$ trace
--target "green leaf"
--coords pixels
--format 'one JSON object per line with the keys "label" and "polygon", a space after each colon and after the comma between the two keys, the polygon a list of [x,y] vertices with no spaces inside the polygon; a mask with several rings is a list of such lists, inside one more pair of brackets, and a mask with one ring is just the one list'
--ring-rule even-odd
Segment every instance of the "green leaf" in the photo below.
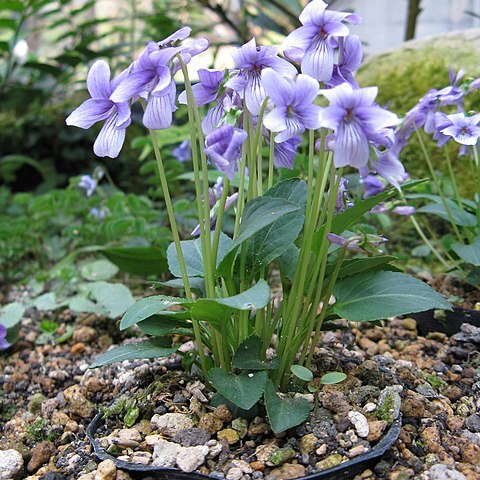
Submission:
{"label": "green leaf", "polygon": [[293,279],[297,265],[300,251],[295,245],[291,245],[277,260],[278,263],[283,275],[291,279]]}
{"label": "green leaf", "polygon": [[159,295],[144,298],[138,301],[127,310],[120,323],[120,330],[124,330],[154,315],[175,305],[190,305],[191,301],[182,298]]}
{"label": "green leaf", "polygon": [[220,324],[226,321],[234,310],[249,310],[261,308],[267,305],[270,300],[270,290],[268,284],[262,279],[249,289],[237,295],[225,298],[211,299],[198,299],[192,307],[191,312],[192,317],[196,319],[210,322],[213,324]]}
{"label": "green leaf", "polygon": [[395,261],[397,257],[385,255],[379,255],[379,256],[349,259],[344,261],[340,270],[338,278],[343,278],[364,272],[379,270],[402,271],[389,263]]}
{"label": "green leaf", "polygon": [[342,372],[331,372],[324,374],[320,379],[320,383],[327,385],[335,384],[339,383],[343,381],[347,378],[346,374]]}
{"label": "green leaf", "polygon": [[304,211],[307,194],[307,186],[305,182],[297,178],[293,178],[281,182],[265,192],[264,197],[281,198],[297,205],[300,210],[295,212],[284,215],[274,222],[256,233],[246,241],[247,268],[252,275],[283,254],[293,245],[301,230],[304,222]]}
{"label": "green leaf", "polygon": [[108,351],[96,358],[89,368],[96,368],[116,362],[135,359],[145,359],[163,357],[170,355],[176,352],[178,348],[168,346],[170,341],[171,340],[161,337],[154,338],[135,343],[126,344]]}
{"label": "green leaf", "polygon": [[277,368],[279,363],[276,358],[272,361],[261,360],[264,355],[262,341],[258,336],[251,336],[242,342],[234,354],[232,361],[232,367],[245,370],[264,370]]}
{"label": "green leaf", "polygon": [[298,378],[305,381],[310,382],[313,378],[313,373],[307,368],[303,366],[299,365],[291,365],[290,369],[293,374]]}
{"label": "green leaf", "polygon": [[39,296],[33,301],[33,305],[37,310],[44,311],[55,310],[63,305],[57,302],[56,296],[55,292],[50,292]]}
{"label": "green leaf", "polygon": [[238,376],[219,368],[214,368],[209,370],[208,377],[211,384],[220,394],[236,405],[243,409],[248,410],[260,399],[263,393],[265,384],[267,380],[267,373],[263,371],[252,373],[244,373]]}
{"label": "green leaf", "polygon": [[[203,277],[204,273],[203,268],[203,260],[201,242],[201,238],[193,240],[180,241],[188,277]],[[182,276],[176,250],[175,244],[173,242],[168,246],[167,253],[168,264],[171,274],[178,278]],[[230,238],[221,232],[219,241],[217,257],[217,266],[229,250],[232,242]],[[210,239],[213,241],[213,234]]]}
{"label": "green leaf", "polygon": [[118,267],[114,264],[109,261],[104,259],[92,261],[81,266],[80,271],[81,274],[84,279],[92,281],[108,280],[114,276],[118,273]]}
{"label": "green leaf", "polygon": [[227,405],[234,418],[238,418],[239,417],[247,419],[248,421],[252,421],[256,417],[259,415],[259,410],[258,403],[248,410],[243,409],[239,407],[219,393],[215,393],[211,399],[210,404],[212,407],[216,407],[220,405]]}
{"label": "green leaf", "polygon": [[334,312],[340,316],[350,321],[369,321],[433,309],[451,310],[451,305],[439,294],[425,283],[408,275],[396,272],[381,271],[362,273],[348,277],[337,282],[334,288],[334,295],[336,299],[334,306]]}
{"label": "green leaf", "polygon": [[129,289],[125,285],[119,284],[114,284],[101,281],[88,284],[88,289],[98,305],[106,309],[110,318],[116,318],[124,314],[135,302]]}
{"label": "green leaf", "polygon": [[246,203],[239,230],[239,234],[233,243],[231,249],[235,249],[245,241],[263,228],[273,223],[286,214],[300,211],[299,205],[281,198],[262,196],[254,199]]}
{"label": "green leaf", "polygon": [[166,252],[162,249],[154,247],[112,247],[108,248],[103,248],[101,251],[107,258],[125,272],[137,275],[156,275],[164,273],[168,271],[168,267],[166,257]]}
{"label": "green leaf", "polygon": [[68,308],[73,311],[77,312],[86,313],[93,313],[102,315],[106,315],[109,313],[105,309],[97,305],[86,297],[82,295],[76,295],[69,300],[68,304]]}
{"label": "green leaf", "polygon": [[290,398],[282,399],[278,396],[272,381],[268,380],[266,385],[264,394],[265,404],[271,427],[274,433],[280,433],[301,424],[308,418],[310,411],[310,407],[308,401],[304,398]]}
{"label": "green leaf", "polygon": [[[205,283],[203,279],[199,277],[188,277],[190,288],[195,291],[203,295],[204,297],[205,293]],[[184,286],[182,278],[175,278],[164,282],[152,282],[162,286],[166,286],[170,288],[175,288],[184,290]]]}
{"label": "green leaf", "polygon": [[4,0],[0,2],[0,11],[4,11],[7,10],[12,11],[19,12],[23,11],[25,8],[21,0]]}
{"label": "green leaf", "polygon": [[137,325],[145,334],[155,336],[171,335],[175,334],[182,335],[192,335],[192,329],[189,323],[184,320],[190,317],[189,312],[170,312],[164,311],[152,316],[147,319],[140,322]]}
{"label": "green leaf", "polygon": [[25,311],[25,307],[18,302],[13,302],[3,306],[0,310],[0,324],[4,325],[8,329],[12,328],[20,322],[22,318]]}
{"label": "green leaf", "polygon": [[[447,203],[449,207],[453,222],[458,226],[473,227],[477,225],[477,220],[476,216],[464,211],[460,209],[456,203],[447,199]],[[449,216],[443,204],[433,203],[419,208],[416,212],[423,213],[428,213],[436,215],[440,217],[445,220],[450,221]]]}
{"label": "green leaf", "polygon": [[475,266],[480,266],[480,237],[476,237],[471,245],[465,245],[458,243],[452,244],[452,250],[465,262]]}

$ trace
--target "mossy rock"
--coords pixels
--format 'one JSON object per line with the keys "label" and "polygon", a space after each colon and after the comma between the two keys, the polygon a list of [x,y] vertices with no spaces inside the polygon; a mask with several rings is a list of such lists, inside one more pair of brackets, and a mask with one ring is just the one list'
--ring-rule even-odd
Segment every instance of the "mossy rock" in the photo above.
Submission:
{"label": "mossy rock", "polygon": [[[432,88],[439,89],[449,86],[449,66],[456,72],[462,68],[466,73],[465,77],[477,78],[480,74],[480,29],[470,29],[406,42],[397,48],[367,58],[355,77],[361,86],[379,86],[377,101],[382,105],[388,104],[390,110],[402,116],[411,108]],[[412,177],[417,178],[430,176],[417,139],[412,135],[410,143],[403,151],[401,158]],[[473,191],[473,184],[468,168],[462,168],[463,163],[469,161],[465,158],[460,158],[457,163],[456,174],[463,194],[468,195]],[[435,166],[441,171],[445,171],[443,151],[437,148],[434,142],[425,137],[426,144]],[[480,95],[478,91],[468,96],[465,104],[466,108],[478,110]],[[458,147],[451,142],[450,151],[452,160],[456,159]]]}

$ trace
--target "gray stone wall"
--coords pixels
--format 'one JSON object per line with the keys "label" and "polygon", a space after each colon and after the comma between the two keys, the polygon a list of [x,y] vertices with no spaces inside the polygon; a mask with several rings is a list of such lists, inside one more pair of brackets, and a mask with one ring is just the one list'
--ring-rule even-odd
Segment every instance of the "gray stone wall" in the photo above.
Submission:
{"label": "gray stone wall", "polygon": [[[352,32],[357,33],[365,44],[365,51],[369,54],[376,53],[396,46],[402,43],[404,39],[408,1],[404,0],[337,0],[332,8],[338,10],[353,9],[363,17],[363,24],[351,28]],[[416,34],[415,38],[422,38],[433,35],[471,28],[480,27],[480,20],[464,12],[473,11],[480,15],[480,0],[423,0],[421,5],[422,11],[418,17]]]}

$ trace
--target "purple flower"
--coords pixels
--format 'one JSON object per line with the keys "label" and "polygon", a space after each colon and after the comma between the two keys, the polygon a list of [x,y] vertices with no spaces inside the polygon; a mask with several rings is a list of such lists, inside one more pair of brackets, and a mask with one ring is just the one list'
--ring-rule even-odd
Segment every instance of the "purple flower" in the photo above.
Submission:
{"label": "purple flower", "polygon": [[83,175],[80,180],[78,184],[78,187],[85,189],[87,197],[90,197],[95,191],[98,185],[98,181],[91,176],[89,175]]}
{"label": "purple flower", "polygon": [[168,128],[172,122],[172,114],[175,110],[175,99],[176,91],[173,76],[180,67],[178,61],[174,57],[180,54],[184,62],[188,63],[192,57],[205,50],[208,46],[208,40],[201,38],[184,45],[177,46],[178,43],[189,36],[191,29],[186,26],[166,39],[157,43],[150,41],[138,59],[132,65],[128,75],[121,83],[111,97],[114,102],[125,102],[137,96],[149,97],[143,118],[143,123],[147,128],[155,130]]}
{"label": "purple flower", "polygon": [[395,145],[390,148],[382,152],[378,153],[376,160],[372,160],[372,167],[375,172],[396,188],[400,190],[400,186],[408,177],[408,176],[403,165],[398,158],[401,147],[400,145]]}
{"label": "purple flower", "polygon": [[98,60],[91,67],[87,76],[87,88],[91,96],[67,117],[66,124],[88,129],[96,122],[106,120],[94,144],[94,152],[97,156],[114,158],[118,156],[125,138],[125,131],[131,122],[129,101],[116,101],[111,99],[112,94],[127,74],[126,70],[110,81],[110,68],[104,60]]}
{"label": "purple flower", "polygon": [[327,239],[333,244],[342,247],[346,245],[346,249],[352,251],[361,252],[365,252],[358,245],[359,241],[361,241],[361,237],[353,237],[348,239],[339,235],[332,233],[327,233]]}
{"label": "purple flower", "polygon": [[321,125],[320,119],[321,115],[321,108],[313,103],[319,92],[319,87],[317,81],[307,75],[299,74],[295,80],[280,76],[274,69],[265,69],[262,73],[262,81],[267,94],[276,107],[264,117],[263,123],[266,128],[273,132],[280,132],[275,137],[275,142],[280,143],[284,142],[302,133],[307,129],[318,129]]}
{"label": "purple flower", "polygon": [[240,71],[226,83],[227,87],[231,88],[238,93],[245,101],[245,105],[252,115],[258,115],[266,95],[264,87],[262,83],[262,71],[267,68],[272,68],[278,73],[283,76],[291,75],[292,76],[297,74],[296,68],[285,60],[278,57],[278,49],[274,47],[268,46],[256,47],[255,37],[253,39],[241,47],[236,49],[232,53],[232,57]]}
{"label": "purple flower", "polygon": [[[209,188],[209,204],[211,208],[210,213],[210,229],[214,231],[218,214],[219,201],[222,195],[223,189],[223,177],[218,177],[216,182],[213,188]],[[236,201],[238,196],[238,192],[236,192],[232,195],[227,197],[225,207],[226,212]],[[190,236],[198,236],[200,233],[200,225],[197,225],[191,233]]]}
{"label": "purple flower", "polygon": [[231,125],[225,124],[215,130],[206,137],[206,146],[204,150],[206,154],[213,162],[216,168],[226,174],[228,178],[232,179],[237,168],[241,153],[242,145],[247,137],[247,133],[243,130],[236,128]]}
{"label": "purple flower", "polygon": [[[205,69],[199,69],[198,71],[199,83],[192,86],[193,95],[197,106],[201,106],[214,101],[217,96],[219,88],[223,80],[225,75],[224,71]],[[187,104],[186,91],[183,91],[178,98],[180,104]]]}
{"label": "purple flower", "polygon": [[451,125],[446,127],[441,130],[443,134],[454,138],[455,141],[463,145],[475,145],[480,135],[480,127],[477,125],[480,121],[480,113],[472,116],[467,116],[463,113],[456,113],[458,114],[447,115],[446,118],[450,121]]}
{"label": "purple flower", "polygon": [[372,196],[376,195],[380,193],[385,189],[385,185],[377,176],[370,174],[360,180],[365,185],[365,190],[363,198],[368,198]]}
{"label": "purple flower", "polygon": [[348,165],[358,168],[364,167],[368,162],[370,154],[370,142],[387,147],[392,145],[393,129],[398,123],[397,116],[374,103],[378,89],[374,87],[355,89],[349,83],[344,83],[336,87],[328,90],[320,91],[330,101],[329,106],[323,110],[321,125],[335,131],[334,163],[337,168]]}
{"label": "purple flower", "polygon": [[103,208],[99,209],[95,207],[93,207],[92,209],[91,207],[90,214],[93,216],[100,219],[104,219],[106,216],[106,210]]}
{"label": "purple flower", "polygon": [[0,322],[0,350],[4,350],[9,348],[11,345],[6,339],[7,335],[7,331],[6,327],[2,324]]}
{"label": "purple flower", "polygon": [[415,207],[406,205],[407,206],[398,206],[393,209],[392,212],[396,214],[404,216],[408,216],[412,215],[416,213],[416,209]]}
{"label": "purple flower", "polygon": [[456,75],[452,68],[449,68],[449,77],[450,85],[439,91],[438,94],[441,106],[454,105],[460,106],[463,102],[463,99],[465,95],[465,90],[461,87],[460,82],[464,75],[464,71],[460,70]]}
{"label": "purple flower", "polygon": [[191,145],[189,140],[183,140],[177,147],[172,150],[172,154],[178,161],[183,162],[187,161],[187,160],[191,159]]}
{"label": "purple flower", "polygon": [[340,180],[339,187],[334,208],[334,213],[339,214],[347,208],[351,208],[354,204],[350,201],[349,201],[347,189],[348,180],[342,177]]}
{"label": "purple flower", "polygon": [[335,60],[335,50],[338,45],[337,38],[349,36],[349,30],[342,22],[360,23],[361,19],[357,14],[345,13],[326,10],[327,4],[321,0],[313,0],[304,9],[299,18],[303,26],[289,34],[284,43],[284,53],[286,57],[293,61],[301,63],[301,72],[307,74],[320,81],[327,82],[332,78]]}
{"label": "purple flower", "polygon": [[336,86],[346,82],[350,83],[354,88],[358,88],[358,84],[353,77],[353,72],[357,70],[361,64],[363,57],[363,49],[362,44],[358,36],[354,35],[350,35],[339,39],[339,50],[340,59],[339,63],[334,66],[333,74],[330,80],[326,83],[330,86]]}
{"label": "purple flower", "polygon": [[[285,141],[280,143],[274,142],[274,166],[277,168],[283,168],[294,169],[294,163],[298,147],[302,140],[300,136],[295,136]],[[268,132],[264,136],[267,142],[268,146],[270,146],[270,138]]]}

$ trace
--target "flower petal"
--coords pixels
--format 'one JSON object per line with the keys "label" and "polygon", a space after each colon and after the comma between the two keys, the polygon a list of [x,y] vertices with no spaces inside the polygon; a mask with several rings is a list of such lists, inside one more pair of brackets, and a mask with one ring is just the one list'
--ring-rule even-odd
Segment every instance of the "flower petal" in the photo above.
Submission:
{"label": "flower petal", "polygon": [[100,131],[93,148],[96,155],[100,157],[105,157],[116,158],[119,154],[124,142],[126,130],[123,128],[116,128],[115,126],[117,119],[117,115],[115,114],[109,117]]}
{"label": "flower petal", "polygon": [[263,122],[264,126],[269,130],[273,132],[279,132],[284,130],[287,128],[286,119],[286,107],[276,107],[264,117]]}
{"label": "flower petal", "polygon": [[110,115],[110,111],[114,106],[113,102],[107,99],[88,99],[73,111],[66,119],[66,124],[70,126],[76,126],[80,128],[87,129],[91,127],[95,123],[99,121],[104,120]]}
{"label": "flower petal", "polygon": [[175,109],[168,95],[161,97],[157,97],[151,96],[147,103],[143,118],[143,123],[148,129],[155,130],[159,130],[169,128],[172,123],[173,116],[172,114]]}
{"label": "flower petal", "polygon": [[156,72],[153,70],[139,70],[133,73],[131,73],[122,81],[120,83],[110,96],[110,100],[116,103],[128,102],[133,96],[137,95],[155,78]]}
{"label": "flower petal", "polygon": [[327,38],[320,38],[307,50],[301,61],[301,69],[302,73],[309,75],[319,81],[325,82],[330,80],[333,74],[334,60],[334,51]]}
{"label": "flower petal", "polygon": [[321,25],[323,21],[323,16],[324,12],[328,5],[324,1],[320,0],[313,0],[305,7],[299,17],[300,22],[304,25],[311,24],[317,25]]}
{"label": "flower petal", "polygon": [[336,133],[334,153],[334,163],[337,168],[349,165],[359,169],[368,163],[369,155],[369,145],[367,137],[361,127],[355,122],[342,122],[339,127]]}
{"label": "flower petal", "polygon": [[86,82],[88,90],[92,98],[99,99],[108,99],[111,93],[110,90],[110,68],[107,62],[103,60],[98,60],[93,64],[88,73]]}
{"label": "flower petal", "polygon": [[294,84],[292,80],[281,76],[271,68],[267,68],[262,71],[261,77],[264,88],[268,96],[276,106],[287,106],[291,104],[294,98]]}

